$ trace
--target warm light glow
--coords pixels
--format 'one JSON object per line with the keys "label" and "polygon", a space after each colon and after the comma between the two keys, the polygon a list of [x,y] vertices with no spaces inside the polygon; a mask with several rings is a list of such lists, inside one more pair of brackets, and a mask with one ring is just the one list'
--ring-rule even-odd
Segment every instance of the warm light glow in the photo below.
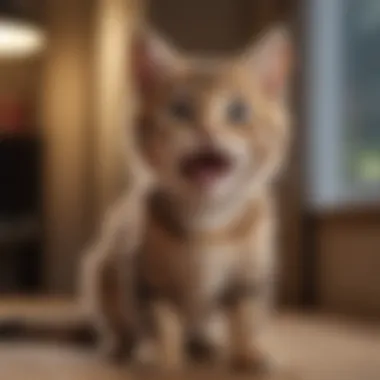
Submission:
{"label": "warm light glow", "polygon": [[0,57],[23,57],[32,55],[41,51],[45,44],[45,37],[43,32],[36,26],[20,21],[4,19],[0,19]]}

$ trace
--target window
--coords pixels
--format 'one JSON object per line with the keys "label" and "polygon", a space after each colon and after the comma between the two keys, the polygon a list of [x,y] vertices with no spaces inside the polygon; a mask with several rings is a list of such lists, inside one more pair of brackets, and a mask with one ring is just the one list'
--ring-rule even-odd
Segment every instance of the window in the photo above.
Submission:
{"label": "window", "polygon": [[380,200],[380,21],[380,2],[376,0],[310,0],[309,15],[308,67],[309,77],[305,90],[309,100],[309,131],[308,138],[309,164],[308,168],[309,182],[308,199],[313,206],[325,208]]}
{"label": "window", "polygon": [[349,179],[355,186],[365,184],[372,185],[380,182],[380,48],[380,2],[375,0],[347,0],[344,21],[346,76],[347,89],[346,98],[347,140],[346,155]]}

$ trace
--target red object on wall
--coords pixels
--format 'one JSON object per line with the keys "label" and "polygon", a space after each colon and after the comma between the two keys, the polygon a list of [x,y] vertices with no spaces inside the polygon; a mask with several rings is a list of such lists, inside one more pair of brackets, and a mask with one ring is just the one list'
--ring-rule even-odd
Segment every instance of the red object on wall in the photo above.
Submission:
{"label": "red object on wall", "polygon": [[8,97],[0,97],[0,133],[15,133],[24,132],[27,127],[28,123],[27,118],[27,108],[23,102],[19,100]]}

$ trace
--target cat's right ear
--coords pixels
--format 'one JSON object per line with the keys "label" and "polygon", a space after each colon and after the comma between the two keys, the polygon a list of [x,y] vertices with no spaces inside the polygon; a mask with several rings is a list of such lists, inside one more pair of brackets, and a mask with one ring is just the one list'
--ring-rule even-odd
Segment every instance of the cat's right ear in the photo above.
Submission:
{"label": "cat's right ear", "polygon": [[144,94],[149,93],[155,85],[164,78],[173,74],[180,66],[180,59],[177,50],[165,39],[161,37],[155,32],[150,29],[144,29],[139,32],[134,39],[132,46],[132,64],[135,78],[137,82],[138,89]]}
{"label": "cat's right ear", "polygon": [[293,41],[290,33],[286,27],[280,25],[272,28],[263,34],[248,51],[243,54],[243,64],[250,70],[256,73],[262,90],[273,99],[279,100],[286,98],[289,83],[294,66],[294,50]]}

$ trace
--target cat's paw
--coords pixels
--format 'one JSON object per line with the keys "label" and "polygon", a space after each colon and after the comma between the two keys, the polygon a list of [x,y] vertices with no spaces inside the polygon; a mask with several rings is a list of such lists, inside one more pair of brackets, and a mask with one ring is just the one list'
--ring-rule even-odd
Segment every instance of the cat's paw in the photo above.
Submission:
{"label": "cat's paw", "polygon": [[234,371],[247,373],[248,372],[261,375],[264,375],[273,373],[276,367],[272,359],[268,356],[258,350],[253,350],[233,355],[231,362],[231,366]]}
{"label": "cat's paw", "polygon": [[114,364],[120,364],[131,359],[132,358],[134,349],[136,345],[136,341],[135,337],[131,334],[121,334],[117,336],[113,334],[109,334],[104,336],[101,342],[98,350],[101,357],[110,362]]}
{"label": "cat's paw", "polygon": [[191,337],[187,342],[186,347],[186,351],[191,360],[198,362],[205,363],[212,363],[216,361],[219,355],[219,351],[215,344],[206,338],[202,337]]}

